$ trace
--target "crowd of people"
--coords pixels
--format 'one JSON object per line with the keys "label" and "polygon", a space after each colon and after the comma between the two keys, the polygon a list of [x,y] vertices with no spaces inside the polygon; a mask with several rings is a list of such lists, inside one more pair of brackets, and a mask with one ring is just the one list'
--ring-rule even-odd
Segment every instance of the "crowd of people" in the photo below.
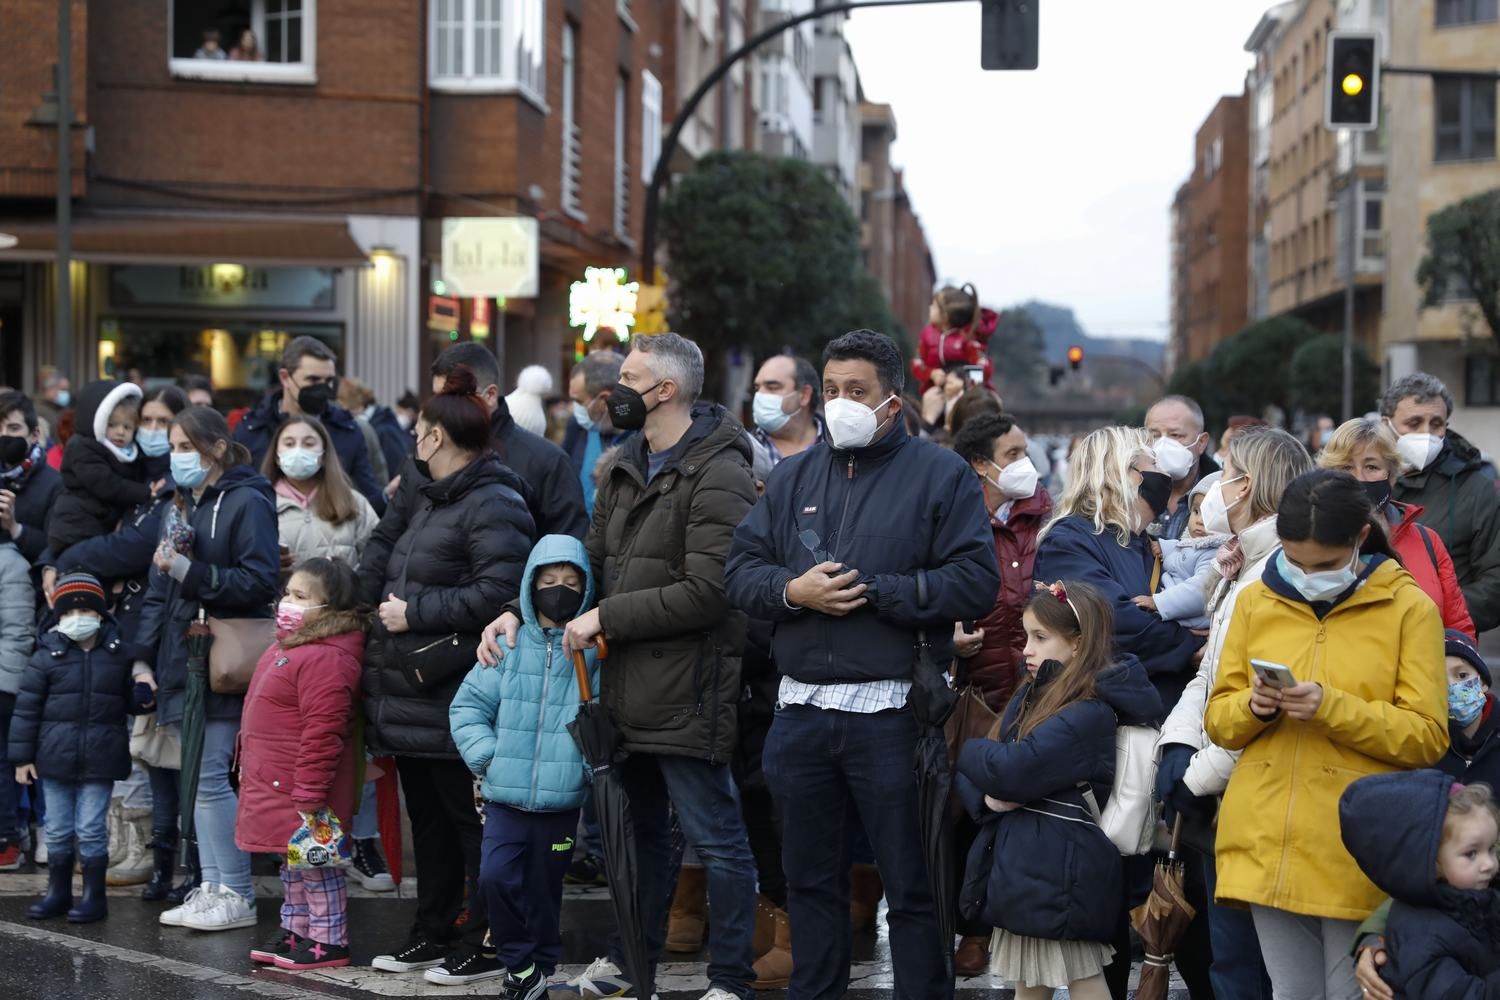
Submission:
{"label": "crowd of people", "polygon": [[[106,381],[44,388],[45,403],[8,389],[0,406],[0,870],[46,863],[48,888],[29,916],[86,923],[107,917],[106,885],[140,883],[164,927],[216,933],[256,926],[252,854],[281,858],[280,931],[248,959],[291,971],[350,965],[352,933],[380,946],[373,968],[449,986],[491,980],[502,997],[651,995],[663,952],[708,950],[709,1000],[784,988],[797,1000],[847,992],[854,935],[869,927],[883,896],[897,997],[951,997],[956,978],[992,973],[1032,1000],[1063,986],[1085,999],[1126,997],[1133,953],[1129,914],[1151,888],[1153,830],[1179,835],[1194,917],[1173,959],[1193,999],[1490,996],[1500,985],[1495,806],[1500,718],[1477,634],[1500,625],[1500,500],[1492,468],[1450,424],[1452,396],[1429,374],[1396,379],[1373,416],[1320,430],[1313,445],[1255,419],[1232,423],[1215,448],[1197,403],[1174,395],[1154,403],[1141,427],[1103,426],[1077,442],[1050,488],[1025,431],[989,386],[988,315],[969,286],[939,292],[914,366],[888,337],[862,329],[831,339],[820,362],[773,355],[756,371],[748,415],[704,399],[704,356],[689,339],[665,333],[584,357],[566,382],[570,417],[558,443],[519,425],[550,385],[533,372],[507,395],[494,354],[458,343],[434,360],[428,399],[387,410],[312,337],[287,344],[273,390],[232,423],[211,406],[211,386]],[[608,770],[628,798],[635,884],[639,923],[574,976],[561,971],[563,884],[604,885],[609,867],[590,770],[568,727],[588,704],[610,721],[621,751]],[[938,892],[919,808],[920,670],[932,661],[966,701],[947,723],[956,808],[947,825],[958,893]],[[372,778],[399,782],[416,870],[416,916],[409,929],[348,925],[348,878],[388,890]],[[1148,736],[1152,768],[1116,768],[1126,737]],[[644,939],[648,981],[630,981],[627,935]],[[1146,837],[1121,838],[1114,818],[1146,815]],[[55,470],[46,458],[67,412],[73,426]]]}

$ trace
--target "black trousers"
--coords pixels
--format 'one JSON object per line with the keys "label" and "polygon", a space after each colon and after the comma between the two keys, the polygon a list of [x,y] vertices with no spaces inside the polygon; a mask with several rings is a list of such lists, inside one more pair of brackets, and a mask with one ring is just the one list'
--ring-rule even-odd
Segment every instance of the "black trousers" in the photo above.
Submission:
{"label": "black trousers", "polygon": [[[489,927],[478,887],[483,826],[475,807],[472,775],[460,760],[397,757],[397,765],[412,831],[417,880],[417,913],[412,933],[442,947],[460,942],[479,948]],[[468,901],[469,915],[460,935],[452,926]]]}

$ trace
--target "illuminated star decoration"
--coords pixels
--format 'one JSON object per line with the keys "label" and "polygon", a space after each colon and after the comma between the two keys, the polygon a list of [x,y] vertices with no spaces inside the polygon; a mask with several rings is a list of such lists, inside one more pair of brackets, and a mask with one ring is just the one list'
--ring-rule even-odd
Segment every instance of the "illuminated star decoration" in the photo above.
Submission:
{"label": "illuminated star decoration", "polygon": [[569,296],[570,326],[583,327],[582,337],[585,342],[590,342],[601,327],[614,330],[621,341],[629,341],[629,327],[634,326],[639,283],[634,281],[627,282],[625,268],[586,268],[584,280],[572,283]]}

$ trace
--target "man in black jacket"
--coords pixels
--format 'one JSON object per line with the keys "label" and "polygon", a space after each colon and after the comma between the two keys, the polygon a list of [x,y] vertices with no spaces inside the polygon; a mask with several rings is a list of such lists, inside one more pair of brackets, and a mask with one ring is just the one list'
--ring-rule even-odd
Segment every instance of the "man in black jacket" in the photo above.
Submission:
{"label": "man in black jacket", "polygon": [[47,547],[47,519],[56,499],[63,489],[60,474],[46,463],[40,440],[40,426],[36,410],[28,397],[17,391],[0,392],[0,530],[13,540],[27,560],[34,565]]}
{"label": "man in black jacket", "polygon": [[[971,468],[953,453],[909,436],[901,412],[905,364],[890,338],[862,329],[835,339],[824,351],[825,440],[778,464],[762,499],[736,530],[725,577],[731,602],[753,617],[774,623],[773,651],[780,673],[779,707],[764,749],[763,767],[781,809],[794,967],[788,991],[792,999],[843,995],[849,983],[850,944],[847,819],[856,806],[875,852],[888,900],[893,967],[898,995],[934,999],[953,995],[943,956],[953,945],[941,939],[917,821],[917,790],[913,766],[916,732],[907,708],[918,631],[930,634],[938,663],[951,658],[952,622],[977,619],[992,609],[1000,585],[993,540],[981,491]],[[919,595],[918,574],[925,570],[925,590]]]}
{"label": "man in black jacket", "polygon": [[385,510],[384,484],[377,483],[364,435],[348,412],[335,403],[337,376],[337,356],[324,342],[309,336],[300,336],[291,341],[283,351],[278,385],[240,421],[234,432],[234,440],[246,446],[251,452],[254,466],[259,468],[268,450],[274,447],[273,436],[284,419],[305,414],[319,419],[327,429],[343,469],[358,492],[366,497],[379,514]]}

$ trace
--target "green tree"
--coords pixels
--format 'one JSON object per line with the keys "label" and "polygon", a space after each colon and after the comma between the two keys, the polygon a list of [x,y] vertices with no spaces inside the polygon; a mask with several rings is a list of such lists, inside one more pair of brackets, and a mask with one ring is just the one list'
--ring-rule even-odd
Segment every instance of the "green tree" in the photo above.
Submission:
{"label": "green tree", "polygon": [[1207,389],[1229,413],[1260,414],[1267,405],[1273,405],[1288,413],[1295,409],[1290,390],[1291,357],[1302,344],[1320,335],[1319,331],[1303,320],[1290,316],[1275,316],[1252,324],[1216,346],[1209,359],[1210,378]]}
{"label": "green tree", "polygon": [[1428,220],[1426,253],[1418,268],[1417,281],[1424,289],[1424,307],[1434,307],[1471,295],[1480,314],[1494,337],[1500,341],[1500,188],[1459,201],[1432,215]]}
{"label": "green tree", "polygon": [[996,329],[988,343],[988,352],[993,361],[999,390],[1003,398],[1033,399],[1038,397],[1047,376],[1045,339],[1043,330],[1023,307],[1004,309],[999,313]]}
{"label": "green tree", "polygon": [[[1337,418],[1342,409],[1342,337],[1337,334],[1323,334],[1305,342],[1297,348],[1290,361],[1290,397],[1292,406],[1306,414],[1327,414]],[[1353,346],[1353,407],[1356,414],[1374,408],[1379,391],[1379,370],[1363,346],[1357,342]]]}
{"label": "green tree", "polygon": [[817,359],[829,339],[864,325],[903,340],[880,285],[862,267],[859,222],[822,171],[802,160],[769,158],[742,152],[715,152],[700,160],[696,170],[677,181],[662,206],[662,233],[670,251],[669,319],[673,329],[700,344],[713,371],[728,351],[741,350],[757,359],[787,349]]}
{"label": "green tree", "polygon": [[1210,359],[1201,359],[1177,366],[1172,372],[1165,388],[1165,394],[1186,396],[1198,402],[1203,411],[1208,429],[1222,428],[1231,414],[1222,397],[1218,380]]}

